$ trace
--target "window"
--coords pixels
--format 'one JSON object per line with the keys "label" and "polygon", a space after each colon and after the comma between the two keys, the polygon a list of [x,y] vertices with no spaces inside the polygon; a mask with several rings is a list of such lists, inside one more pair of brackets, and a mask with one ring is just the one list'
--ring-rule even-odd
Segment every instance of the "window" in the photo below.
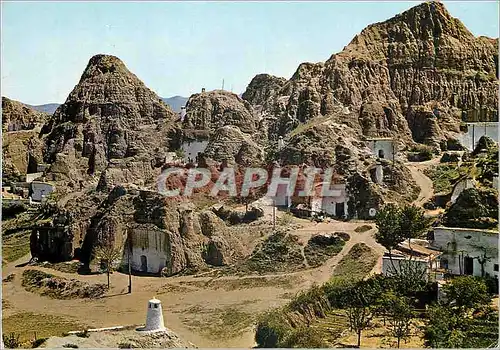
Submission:
{"label": "window", "polygon": [[494,271],[497,272],[499,271],[499,264],[494,264]]}
{"label": "window", "polygon": [[158,308],[158,304],[154,304],[154,307],[155,309]]}

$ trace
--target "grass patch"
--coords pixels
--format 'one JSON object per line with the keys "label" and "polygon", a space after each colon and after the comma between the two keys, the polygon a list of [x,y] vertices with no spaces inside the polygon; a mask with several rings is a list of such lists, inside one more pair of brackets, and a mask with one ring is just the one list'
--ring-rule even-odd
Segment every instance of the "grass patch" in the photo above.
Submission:
{"label": "grass patch", "polygon": [[30,237],[31,231],[27,230],[23,230],[9,235],[3,235],[2,240],[2,261],[6,263],[15,261],[30,253]]}
{"label": "grass patch", "polygon": [[363,243],[356,243],[351,249],[341,260],[335,268],[333,272],[333,276],[343,276],[348,277],[353,280],[361,280],[371,271],[377,262],[378,259],[377,255],[373,249]]}
{"label": "grass patch", "polygon": [[185,318],[184,323],[195,331],[213,340],[219,340],[222,338],[229,339],[239,336],[244,330],[252,325],[254,321],[254,318],[252,314],[230,307],[222,309],[203,309],[198,307],[190,309],[196,316],[195,318]]}
{"label": "grass patch", "polygon": [[31,347],[31,343],[35,338],[35,331],[37,338],[47,338],[53,336],[62,336],[66,333],[83,327],[80,324],[62,317],[58,316],[43,314],[36,314],[28,312],[23,312],[7,317],[2,320],[3,332],[5,334],[15,333],[20,335],[19,341]]}
{"label": "grass patch", "polygon": [[362,233],[370,230],[373,228],[371,225],[362,225],[355,228],[357,229],[353,230],[358,233]]}
{"label": "grass patch", "polygon": [[297,277],[288,276],[274,277],[251,277],[235,279],[213,279],[205,281],[184,281],[178,282],[182,285],[191,286],[204,289],[208,288],[216,290],[217,289],[221,289],[227,291],[231,291],[243,289],[274,287],[278,287],[289,290],[293,288],[299,280]]}
{"label": "grass patch", "polygon": [[457,181],[460,176],[460,172],[455,166],[451,165],[443,165],[432,166],[431,168],[425,169],[424,174],[428,176],[432,180],[434,188],[435,193],[449,193],[452,191],[454,183]]}

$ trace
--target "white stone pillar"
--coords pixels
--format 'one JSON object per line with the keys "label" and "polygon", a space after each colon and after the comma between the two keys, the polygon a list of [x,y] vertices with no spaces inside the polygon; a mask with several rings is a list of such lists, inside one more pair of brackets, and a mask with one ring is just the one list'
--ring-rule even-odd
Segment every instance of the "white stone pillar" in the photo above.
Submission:
{"label": "white stone pillar", "polygon": [[144,328],[140,329],[141,331],[156,332],[165,330],[161,304],[160,300],[154,298],[148,301],[148,305],[146,321],[146,324]]}

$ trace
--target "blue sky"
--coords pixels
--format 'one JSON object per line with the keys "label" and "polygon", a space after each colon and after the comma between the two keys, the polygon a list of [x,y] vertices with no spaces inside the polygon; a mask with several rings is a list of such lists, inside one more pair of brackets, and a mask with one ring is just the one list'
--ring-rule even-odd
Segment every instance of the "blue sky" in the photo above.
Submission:
{"label": "blue sky", "polygon": [[[253,76],[263,72],[289,78],[301,62],[325,61],[330,55],[339,51],[358,33],[369,24],[387,19],[419,3],[415,2],[380,2],[124,2],[2,2],[2,95],[31,104],[62,102],[77,83],[90,57],[99,53],[115,54],[149,87],[162,97],[177,95],[188,96],[204,87],[208,90],[220,88],[225,78],[225,89],[238,93],[243,92]],[[498,2],[451,2],[445,1],[445,5],[453,16],[458,18],[476,35],[498,37]]]}

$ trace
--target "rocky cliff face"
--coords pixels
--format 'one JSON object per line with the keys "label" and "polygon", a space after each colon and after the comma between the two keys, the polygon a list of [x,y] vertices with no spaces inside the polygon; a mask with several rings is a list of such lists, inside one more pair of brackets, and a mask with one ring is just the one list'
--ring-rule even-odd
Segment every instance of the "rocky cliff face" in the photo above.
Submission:
{"label": "rocky cliff face", "polygon": [[236,163],[241,165],[250,166],[259,164],[263,159],[263,151],[256,142],[253,141],[249,134],[244,134],[237,126],[225,126],[216,130],[210,140],[204,153],[205,156],[217,161],[226,161],[230,164]]}
{"label": "rocky cliff face", "polygon": [[236,95],[230,92],[218,90],[191,95],[186,105],[186,116],[182,124],[182,128],[189,130],[193,129],[198,130],[204,130],[212,132],[219,128],[228,125],[238,126],[242,132],[251,133],[257,129],[258,121],[249,103],[243,100]]}
{"label": "rocky cliff face", "polygon": [[2,97],[2,165],[3,177],[13,180],[21,181],[28,171],[33,172],[37,171],[36,165],[42,161],[43,142],[39,137],[40,127],[47,118],[47,114],[39,112],[17,101]]}
{"label": "rocky cliff face", "polygon": [[[263,107],[263,113],[277,116],[274,122],[270,124],[269,138],[289,133],[300,124],[318,117],[331,117],[335,122],[348,125],[356,135],[377,136],[395,136],[406,142],[416,141],[436,145],[449,131],[456,132],[461,117],[471,120],[492,120],[498,117],[497,102],[498,64],[498,40],[481,37],[475,38],[458,19],[451,17],[441,2],[426,2],[386,21],[368,26],[347,45],[342,52],[335,54],[322,64],[302,63],[291,79],[282,85],[269,81],[261,85],[252,81],[243,97],[250,102]],[[258,100],[254,96],[270,96],[266,101]],[[254,80],[261,81],[258,75]]]}
{"label": "rocky cliff face", "polygon": [[[110,162],[120,163],[123,169],[131,162],[138,163],[148,171],[157,165],[154,159],[162,158],[168,149],[167,132],[176,117],[174,113],[157,95],[146,87],[117,57],[106,55],[97,55],[91,58],[79,82],[68,97],[65,103],[58,108],[48,123],[43,126],[42,133],[47,134],[44,155],[46,161],[53,164],[52,172],[56,180],[74,180],[83,178],[87,175],[97,174],[106,169]],[[130,179],[131,183],[136,179]]]}
{"label": "rocky cliff face", "polygon": [[[162,271],[162,275],[170,276],[179,273],[200,271],[210,265],[220,266],[229,264],[242,257],[245,250],[242,246],[237,233],[211,211],[196,211],[194,205],[187,200],[180,198],[167,198],[156,192],[140,190],[130,187],[116,186],[105,199],[101,197],[101,203],[89,212],[87,203],[74,203],[69,209],[76,220],[70,231],[75,240],[75,246],[81,247],[80,260],[86,264],[90,263],[94,247],[105,244],[110,244],[121,250],[126,249],[130,239],[133,247],[141,246],[147,250],[155,250],[155,255],[166,256],[165,267]],[[159,245],[157,241],[165,241],[165,247]],[[156,241],[151,241],[151,234],[156,235]],[[83,210],[82,216],[77,214]]]}

